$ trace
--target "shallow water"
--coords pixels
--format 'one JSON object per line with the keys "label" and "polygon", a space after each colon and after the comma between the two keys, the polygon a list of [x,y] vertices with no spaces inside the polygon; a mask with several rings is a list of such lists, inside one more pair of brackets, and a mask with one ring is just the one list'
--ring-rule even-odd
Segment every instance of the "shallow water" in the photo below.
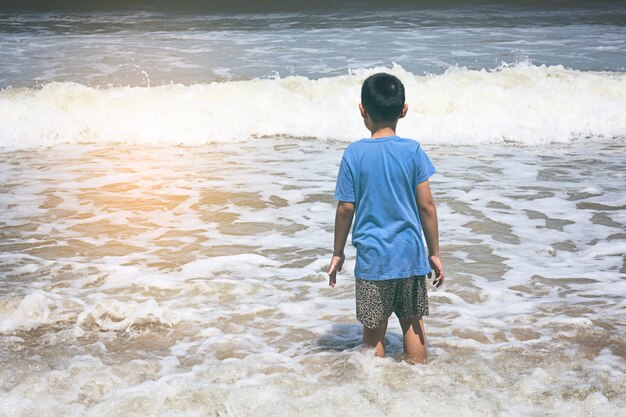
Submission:
{"label": "shallow water", "polygon": [[388,359],[376,359],[359,347],[361,330],[354,317],[352,248],[336,289],[328,289],[325,271],[331,253],[334,179],[345,143],[271,137],[244,143],[195,146],[106,144],[73,144],[0,152],[0,416],[50,415],[107,416],[183,415],[188,416],[344,415],[353,416],[411,415],[417,410],[436,415],[524,416],[619,415],[626,405],[626,349],[624,313],[626,232],[625,151],[623,137],[536,147],[497,145],[466,146],[424,145],[439,171],[431,181],[439,212],[443,258],[448,277],[444,288],[429,286],[431,313],[425,320],[430,355],[426,366],[411,366],[400,361],[402,346],[398,322],[392,318],[387,339]]}

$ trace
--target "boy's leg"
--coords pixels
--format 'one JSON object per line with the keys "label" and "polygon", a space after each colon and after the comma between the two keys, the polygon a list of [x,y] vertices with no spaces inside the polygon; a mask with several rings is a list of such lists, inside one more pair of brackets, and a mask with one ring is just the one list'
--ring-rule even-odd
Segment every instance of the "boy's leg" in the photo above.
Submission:
{"label": "boy's leg", "polygon": [[400,321],[403,333],[403,340],[405,356],[406,361],[412,363],[425,363],[426,357],[426,339],[422,317],[429,314],[428,300],[425,276],[414,276],[414,277],[403,279],[398,286],[397,301],[395,312]]}
{"label": "boy's leg", "polygon": [[388,280],[378,281],[365,280],[356,278],[355,282],[356,314],[357,318],[363,325],[363,344],[374,347],[376,356],[384,357],[384,339],[387,327],[389,317],[393,311],[394,286],[392,282]]}
{"label": "boy's leg", "polygon": [[426,359],[426,339],[422,317],[420,316],[415,316],[405,320],[400,320],[400,324],[403,332],[403,344],[407,362],[414,363],[425,363]]}
{"label": "boy's leg", "polygon": [[384,357],[385,353],[384,348],[384,339],[388,324],[388,320],[385,320],[382,324],[372,330],[364,326],[363,327],[363,344],[365,345],[374,347],[375,356],[380,357]]}

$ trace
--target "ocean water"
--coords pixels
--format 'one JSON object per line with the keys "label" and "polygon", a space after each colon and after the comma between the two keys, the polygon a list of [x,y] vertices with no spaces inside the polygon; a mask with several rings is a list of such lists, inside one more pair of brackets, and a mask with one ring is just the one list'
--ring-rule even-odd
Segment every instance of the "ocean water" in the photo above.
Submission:
{"label": "ocean water", "polygon": [[[252,12],[189,10],[6,11],[0,18],[0,416],[407,416],[419,413],[450,416],[621,416],[626,405],[626,97],[624,8],[613,2],[583,6],[431,6],[384,9],[346,7]],[[440,239],[447,280],[442,288],[429,287],[431,315],[425,318],[429,363],[412,366],[401,361],[401,331],[395,318],[390,319],[385,360],[360,347],[361,327],[354,317],[354,249],[348,246],[346,267],[334,289],[328,288],[326,270],[332,249],[335,177],[344,147],[367,134],[357,113],[360,85],[366,76],[384,69],[405,82],[410,112],[399,124],[398,134],[419,139],[439,171],[430,181],[440,216]]]}

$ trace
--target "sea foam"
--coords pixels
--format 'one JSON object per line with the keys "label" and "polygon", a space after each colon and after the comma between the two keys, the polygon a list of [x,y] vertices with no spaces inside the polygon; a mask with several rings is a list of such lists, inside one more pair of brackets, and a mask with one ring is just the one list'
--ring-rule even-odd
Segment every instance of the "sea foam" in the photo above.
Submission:
{"label": "sea foam", "polygon": [[431,180],[440,219],[440,240],[447,281],[440,289],[428,283],[430,315],[424,318],[429,353],[427,366],[411,366],[398,360],[403,350],[401,326],[392,317],[385,342],[387,358],[378,360],[361,347],[362,328],[354,313],[354,247],[346,246],[347,261],[334,289],[328,286],[327,268],[332,249],[332,192],[344,143],[277,138],[246,143],[219,143],[195,147],[110,144],[64,145],[0,154],[0,233],[0,416],[140,416],[291,415],[410,416],[418,408],[429,414],[452,416],[621,416],[626,403],[623,314],[626,290],[623,277],[624,181],[625,146],[608,139],[535,148],[498,145],[462,146],[425,145],[439,172]]}
{"label": "sea foam", "polygon": [[406,86],[409,113],[401,123],[399,133],[431,143],[466,144],[508,142],[530,145],[554,142],[567,142],[580,137],[621,137],[626,135],[626,75],[622,73],[579,71],[557,66],[536,66],[529,63],[522,63],[512,66],[504,65],[492,70],[470,70],[463,67],[452,67],[442,74],[418,76],[407,71],[398,65],[352,71],[346,75],[316,79],[299,76],[187,85],[175,84],[152,87],[122,87],[96,88],[70,82],[52,82],[38,89],[10,88],[0,91],[0,147],[23,148],[54,145],[59,143],[106,142],[197,145],[218,142],[234,142],[269,136],[281,136],[352,141],[366,134],[357,108],[362,81],[374,72],[387,71],[399,77]]}

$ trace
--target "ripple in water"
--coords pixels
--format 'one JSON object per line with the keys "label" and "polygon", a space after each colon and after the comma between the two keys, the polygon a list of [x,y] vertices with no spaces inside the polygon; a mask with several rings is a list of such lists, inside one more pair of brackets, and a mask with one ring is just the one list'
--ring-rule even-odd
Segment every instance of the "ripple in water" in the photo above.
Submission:
{"label": "ripple in water", "polygon": [[[430,286],[431,315],[425,319],[429,342],[429,364],[414,367],[397,360],[403,348],[399,326],[392,318],[387,339],[389,358],[377,360],[360,348],[361,327],[354,318],[353,281],[350,271],[340,274],[336,289],[327,288],[325,271],[331,250],[334,180],[344,144],[309,140],[268,139],[236,144],[217,144],[194,147],[85,144],[0,153],[0,415],[186,415],[190,416],[333,415],[410,415],[416,410],[448,416],[618,415],[626,405],[626,348],[623,319],[625,238],[624,147],[615,141],[542,146],[538,148],[491,145],[450,147],[425,145],[439,171],[432,184],[439,211],[443,256],[449,278],[441,290]],[[353,270],[354,252],[349,252],[346,271]]]}

